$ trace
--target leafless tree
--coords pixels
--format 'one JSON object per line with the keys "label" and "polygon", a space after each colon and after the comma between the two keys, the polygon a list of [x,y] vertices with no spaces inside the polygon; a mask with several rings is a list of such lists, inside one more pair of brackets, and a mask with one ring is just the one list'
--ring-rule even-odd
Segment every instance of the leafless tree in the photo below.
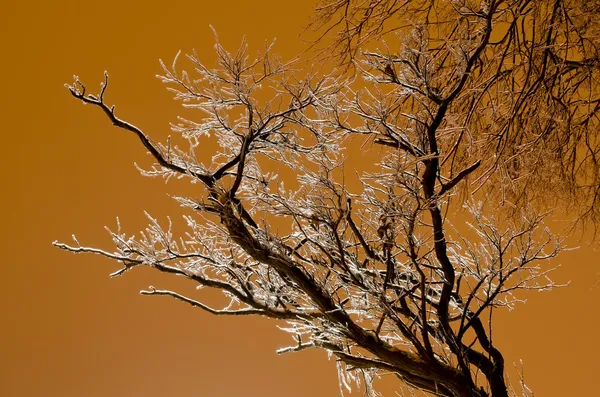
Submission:
{"label": "leafless tree", "polygon": [[[188,141],[188,149],[156,143],[138,127],[117,117],[114,106],[106,104],[107,74],[99,94],[89,94],[78,79],[68,88],[75,98],[101,109],[114,125],[135,134],[158,164],[142,173],[147,176],[182,177],[203,184],[205,199],[176,198],[195,213],[185,218],[190,230],[180,239],[149,215],[150,225],[137,240],[117,230],[110,232],[117,249],[113,252],[79,245],[54,244],[69,251],[97,253],[124,264],[115,276],[141,265],[184,277],[200,285],[221,290],[229,301],[225,308],[214,308],[193,297],[151,287],[143,295],[167,295],[216,315],[259,315],[285,321],[296,343],[280,353],[318,347],[336,357],[341,388],[362,380],[368,395],[377,395],[372,382],[380,373],[392,373],[413,388],[442,396],[505,396],[519,394],[508,385],[503,356],[492,339],[492,310],[519,302],[519,290],[552,289],[547,262],[564,248],[543,222],[547,206],[570,202],[580,220],[597,220],[600,174],[596,163],[598,119],[598,1],[460,1],[326,0],[320,3],[311,26],[321,33],[316,46],[325,45],[328,60],[338,64],[337,73],[308,72],[307,63],[285,63],[273,55],[271,45],[253,59],[244,42],[235,54],[216,44],[217,68],[206,68],[195,52],[186,57],[194,69],[193,75],[164,65],[160,78],[184,105],[203,114],[199,122],[182,119],[172,129]],[[381,153],[379,164],[360,166],[343,149],[358,144]],[[209,166],[196,158],[195,148],[210,138],[220,145]],[[450,222],[459,203],[467,209],[469,231]],[[276,163],[297,177],[284,182],[268,168]]]}

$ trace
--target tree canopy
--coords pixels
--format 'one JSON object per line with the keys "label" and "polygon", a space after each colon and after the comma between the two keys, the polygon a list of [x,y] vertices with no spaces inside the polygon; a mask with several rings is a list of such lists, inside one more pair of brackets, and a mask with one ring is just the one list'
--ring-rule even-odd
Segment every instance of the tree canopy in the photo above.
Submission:
{"label": "tree canopy", "polygon": [[[190,230],[179,238],[153,218],[140,238],[129,237],[119,229],[111,232],[116,251],[55,243],[66,250],[101,254],[123,264],[116,276],[141,265],[187,278],[201,286],[221,290],[228,301],[224,308],[212,308],[194,297],[151,287],[142,294],[167,295],[216,315],[259,315],[285,321],[295,343],[280,353],[322,348],[336,357],[341,387],[362,381],[368,395],[377,395],[371,384],[380,373],[392,373],[413,388],[444,396],[505,396],[517,394],[507,383],[504,358],[492,339],[492,310],[519,302],[519,290],[545,290],[556,286],[546,275],[553,269],[546,263],[563,249],[562,241],[543,222],[551,206],[569,210],[581,221],[597,224],[600,176],[596,161],[599,99],[597,87],[600,62],[597,44],[599,1],[456,1],[330,0],[319,3],[309,27],[318,34],[312,50],[287,63],[274,55],[272,44],[252,57],[245,42],[233,53],[216,41],[217,67],[211,68],[194,52],[186,56],[191,71],[180,70],[177,59],[159,77],[184,107],[198,110],[198,120],[180,119],[171,129],[185,140],[186,147],[153,141],[143,130],[119,117],[105,99],[108,74],[98,94],[90,94],[78,79],[68,87],[73,97],[102,110],[115,127],[134,133],[158,164],[142,173],[148,176],[185,178],[204,187],[203,198],[177,197],[178,203],[192,211],[185,218]],[[379,158],[374,164],[364,164],[365,157],[353,157],[347,149],[360,144],[362,152],[377,151]],[[219,147],[208,164],[196,155],[207,141],[215,141]],[[295,177],[281,178],[274,165]],[[468,210],[457,215],[456,207],[463,206]]]}

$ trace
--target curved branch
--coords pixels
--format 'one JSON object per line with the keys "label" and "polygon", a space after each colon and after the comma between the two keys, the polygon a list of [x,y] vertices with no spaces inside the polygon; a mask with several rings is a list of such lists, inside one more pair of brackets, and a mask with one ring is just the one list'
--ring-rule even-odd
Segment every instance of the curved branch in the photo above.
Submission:
{"label": "curved branch", "polygon": [[85,103],[100,107],[111,121],[113,125],[122,129],[132,132],[137,135],[140,140],[159,164],[164,167],[180,174],[189,174],[202,182],[208,187],[212,187],[213,183],[212,178],[208,175],[200,174],[189,169],[174,164],[162,154],[160,150],[154,145],[149,137],[141,130],[137,127],[125,121],[118,118],[115,114],[115,106],[109,107],[104,101],[104,94],[108,85],[108,73],[105,72],[105,80],[101,87],[100,95],[96,96],[91,94],[85,95],[85,87],[75,76],[75,81],[72,86],[66,85],[73,97],[79,99]]}

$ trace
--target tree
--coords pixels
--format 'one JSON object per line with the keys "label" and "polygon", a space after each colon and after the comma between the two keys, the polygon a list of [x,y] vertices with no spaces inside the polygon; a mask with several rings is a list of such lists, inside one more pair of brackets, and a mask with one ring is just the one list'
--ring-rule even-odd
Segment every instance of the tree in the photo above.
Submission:
{"label": "tree", "polygon": [[[164,65],[161,79],[184,105],[204,115],[198,122],[181,118],[171,129],[183,137],[190,149],[157,143],[136,126],[118,117],[105,98],[108,74],[98,94],[89,94],[78,79],[68,88],[75,98],[101,109],[114,125],[135,134],[158,164],[142,173],[147,176],[180,177],[204,186],[204,199],[175,198],[195,213],[185,218],[191,231],[179,239],[150,216],[150,224],[139,240],[111,230],[116,252],[55,243],[68,251],[97,253],[122,263],[115,276],[142,265],[184,277],[206,287],[221,290],[230,302],[220,310],[174,291],[150,288],[141,294],[170,296],[216,315],[258,315],[285,321],[296,343],[280,353],[318,347],[336,356],[341,386],[363,379],[368,394],[373,395],[372,380],[381,372],[393,373],[411,387],[442,396],[506,396],[516,393],[507,384],[503,356],[492,339],[492,311],[518,302],[520,290],[549,289],[556,285],[546,277],[551,268],[541,265],[563,250],[562,242],[542,223],[549,207],[569,209],[583,222],[597,223],[600,179],[597,156],[599,54],[597,46],[599,2],[556,1],[382,1],[326,0],[320,3],[310,26],[321,34],[314,46],[335,68],[326,73],[301,60],[285,63],[272,54],[272,44],[252,59],[244,42],[236,53],[229,53],[216,41],[217,68],[207,68],[195,52],[187,56],[195,75]],[[360,167],[342,149],[356,144],[381,152],[380,162]],[[211,138],[220,146],[208,166],[196,157],[198,146]],[[450,222],[462,204],[468,210],[470,233]],[[275,163],[297,177],[284,182],[267,169]],[[355,177],[361,189],[348,182]]]}

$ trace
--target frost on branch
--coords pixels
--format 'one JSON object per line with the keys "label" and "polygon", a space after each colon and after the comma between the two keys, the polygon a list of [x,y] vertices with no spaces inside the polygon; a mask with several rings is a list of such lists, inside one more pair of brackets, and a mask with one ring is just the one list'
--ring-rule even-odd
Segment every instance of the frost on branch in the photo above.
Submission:
{"label": "frost on branch", "polygon": [[[376,395],[373,380],[389,372],[414,389],[446,396],[507,396],[514,393],[505,378],[504,356],[497,348],[491,332],[491,311],[523,301],[525,290],[546,290],[556,286],[548,277],[549,263],[564,247],[545,225],[543,212],[535,211],[545,184],[564,188],[578,182],[589,192],[597,175],[595,167],[584,176],[564,174],[564,162],[579,148],[575,142],[556,155],[560,142],[572,142],[576,136],[588,136],[596,122],[595,100],[567,80],[595,81],[598,64],[585,39],[578,49],[591,55],[571,61],[555,35],[588,34],[580,21],[548,24],[542,16],[560,20],[558,7],[546,2],[483,2],[476,7],[468,2],[385,2],[323,1],[315,25],[324,26],[342,13],[356,24],[340,25],[332,54],[352,63],[354,76],[301,71],[302,62],[284,62],[272,54],[272,44],[253,56],[244,42],[234,54],[216,43],[217,66],[209,69],[195,52],[185,56],[192,72],[179,67],[180,56],[158,76],[184,107],[199,111],[196,120],[180,118],[171,129],[187,141],[188,149],[154,142],[143,130],[119,118],[104,99],[108,75],[98,95],[88,94],[79,79],[68,89],[75,98],[101,109],[115,126],[135,134],[157,163],[143,175],[186,178],[205,187],[203,198],[175,197],[179,204],[189,209],[186,232],[176,231],[148,215],[149,225],[137,238],[112,230],[115,252],[56,243],[62,249],[100,254],[123,264],[116,276],[141,265],[187,278],[199,286],[221,290],[228,301],[224,307],[211,307],[202,302],[202,290],[192,296],[153,287],[141,292],[146,295],[167,295],[215,315],[259,315],[280,320],[280,328],[292,335],[293,343],[278,352],[325,349],[337,362],[341,392],[362,384],[368,395]],[[363,150],[379,152],[377,163],[365,166],[347,149],[358,142]],[[400,14],[412,23],[398,25],[393,47],[389,38],[369,47]],[[539,17],[535,39],[517,40],[521,28]],[[208,160],[196,156],[208,141],[220,147]],[[495,24],[507,26],[504,38],[497,42],[491,39]],[[592,165],[595,148],[592,144],[579,166]],[[457,219],[454,200],[467,206]],[[456,17],[435,22],[442,10]],[[568,123],[565,107],[574,107]]]}

